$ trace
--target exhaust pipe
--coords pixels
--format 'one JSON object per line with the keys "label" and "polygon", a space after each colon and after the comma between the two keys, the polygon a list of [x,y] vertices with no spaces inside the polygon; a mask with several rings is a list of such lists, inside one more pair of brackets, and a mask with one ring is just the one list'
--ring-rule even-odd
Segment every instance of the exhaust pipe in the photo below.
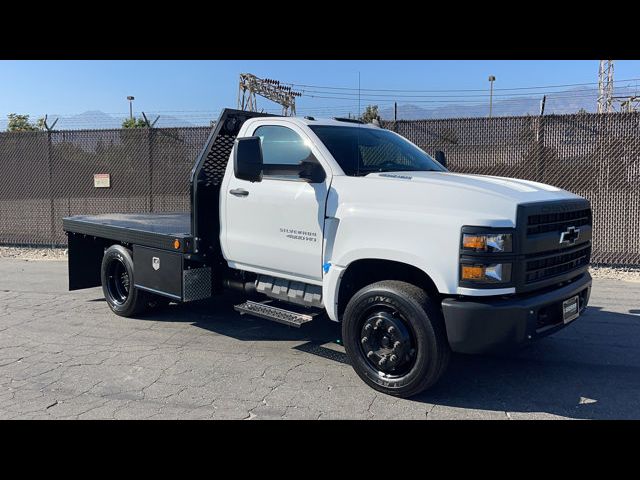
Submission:
{"label": "exhaust pipe", "polygon": [[223,286],[228,289],[239,291],[247,295],[254,295],[257,293],[256,289],[255,280],[250,282],[248,281],[242,281],[231,279],[225,279],[223,282]]}

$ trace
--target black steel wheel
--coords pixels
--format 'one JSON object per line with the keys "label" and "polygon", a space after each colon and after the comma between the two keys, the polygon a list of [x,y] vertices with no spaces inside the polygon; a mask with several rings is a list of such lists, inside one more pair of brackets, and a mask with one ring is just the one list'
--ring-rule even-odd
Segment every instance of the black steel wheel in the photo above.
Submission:
{"label": "black steel wheel", "polygon": [[381,303],[372,305],[370,309],[361,316],[360,341],[361,354],[364,355],[370,368],[382,375],[390,377],[397,377],[406,374],[411,368],[415,362],[417,349],[416,348],[415,335],[410,324],[396,308]]}
{"label": "black steel wheel", "polygon": [[107,266],[107,286],[109,297],[113,299],[114,303],[121,305],[125,303],[129,294],[130,288],[130,278],[125,265],[122,259],[116,256]]}
{"label": "black steel wheel", "polygon": [[403,397],[413,396],[433,385],[440,377],[446,368],[450,354],[442,317],[439,309],[423,290],[406,282],[396,281],[381,281],[365,287],[355,294],[348,304],[344,313],[342,329],[344,345],[355,371],[364,381],[375,389],[388,394]]}
{"label": "black steel wheel", "polygon": [[145,292],[141,291],[134,286],[134,267],[131,252],[121,245],[113,245],[106,250],[102,260],[101,275],[103,292],[108,305],[113,312],[120,316],[128,317],[142,312],[146,307],[149,301],[149,295]]}

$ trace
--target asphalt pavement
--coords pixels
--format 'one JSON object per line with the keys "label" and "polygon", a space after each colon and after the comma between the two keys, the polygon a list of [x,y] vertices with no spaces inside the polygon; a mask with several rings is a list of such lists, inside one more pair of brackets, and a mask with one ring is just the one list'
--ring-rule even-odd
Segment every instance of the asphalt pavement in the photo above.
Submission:
{"label": "asphalt pavement", "polygon": [[231,297],[170,307],[135,319],[117,317],[110,312],[99,288],[67,292],[66,261],[32,261],[0,259],[0,419],[60,418],[65,419],[290,419],[635,419],[640,418],[640,283],[595,278],[591,302],[586,314],[564,330],[514,354],[498,356],[453,356],[449,370],[436,386],[413,399],[399,399],[375,392],[362,382],[349,365],[339,340],[339,326],[327,320],[316,320],[298,329],[235,313]]}

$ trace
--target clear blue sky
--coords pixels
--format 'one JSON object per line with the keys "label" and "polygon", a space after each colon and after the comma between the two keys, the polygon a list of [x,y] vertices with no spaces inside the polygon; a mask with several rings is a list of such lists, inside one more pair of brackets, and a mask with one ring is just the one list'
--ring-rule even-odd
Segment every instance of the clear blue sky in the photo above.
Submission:
{"label": "clear blue sky", "polygon": [[[357,88],[359,71],[362,88],[430,90],[455,89],[488,89],[487,75],[496,75],[495,89],[506,88],[597,82],[598,61],[347,61],[336,61],[0,61],[0,118],[12,112],[29,114],[34,117],[47,113],[69,115],[91,110],[122,114],[128,112],[127,95],[135,95],[134,111],[155,112],[216,112],[227,106],[236,107],[238,73],[246,72],[291,83]],[[298,113],[320,113],[325,106],[344,107],[344,111],[358,108],[354,98],[337,100],[303,97],[298,100]],[[640,61],[617,61],[615,68],[616,80],[640,77]],[[266,100],[258,99],[258,106],[267,109],[278,108]]]}

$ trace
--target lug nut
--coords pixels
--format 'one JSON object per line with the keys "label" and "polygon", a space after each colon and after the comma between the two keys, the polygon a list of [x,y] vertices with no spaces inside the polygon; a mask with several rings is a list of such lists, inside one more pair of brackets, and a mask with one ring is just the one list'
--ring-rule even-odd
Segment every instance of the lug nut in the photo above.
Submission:
{"label": "lug nut", "polygon": [[398,357],[396,355],[392,354],[389,359],[391,363],[395,363],[397,361]]}
{"label": "lug nut", "polygon": [[369,323],[368,322],[365,326],[365,330],[368,331],[372,328],[371,324]]}
{"label": "lug nut", "polygon": [[393,349],[395,350],[399,348],[400,348],[401,344],[401,342],[400,341],[396,341],[393,345]]}
{"label": "lug nut", "polygon": [[386,357],[382,357],[379,361],[379,366],[383,366],[387,361],[387,357],[385,356]]}
{"label": "lug nut", "polygon": [[374,352],[373,351],[369,351],[367,354],[367,358],[371,359],[374,356]]}
{"label": "lug nut", "polygon": [[395,327],[391,326],[387,330],[389,334],[392,334],[396,331]]}
{"label": "lug nut", "polygon": [[366,337],[362,337],[361,342],[363,344],[367,343],[368,341],[368,337],[364,336]]}
{"label": "lug nut", "polygon": [[382,319],[378,319],[376,322],[375,326],[377,327],[381,327],[383,325],[383,321]]}

